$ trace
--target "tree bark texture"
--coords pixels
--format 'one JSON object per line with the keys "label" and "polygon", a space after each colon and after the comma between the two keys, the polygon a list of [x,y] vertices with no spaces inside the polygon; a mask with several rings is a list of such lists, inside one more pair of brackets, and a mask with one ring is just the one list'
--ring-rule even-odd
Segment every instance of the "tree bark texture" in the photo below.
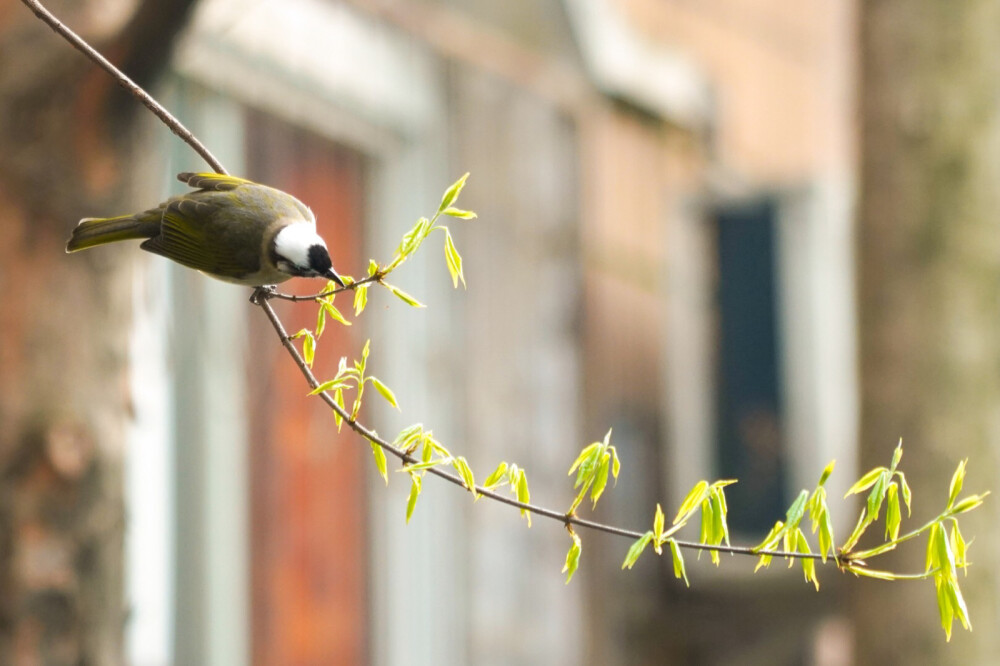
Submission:
{"label": "tree bark texture", "polygon": [[[128,108],[135,103],[120,96],[116,84],[41,22],[18,0],[0,0],[0,327],[0,664],[122,664],[122,639],[127,610],[123,595],[123,534],[125,519],[122,477],[125,428],[129,417],[128,340],[130,317],[129,252],[113,251],[66,256],[63,245],[70,229],[82,216],[123,211],[136,148]],[[130,63],[148,80],[162,65],[191,2],[52,1],[49,8],[114,61]]]}
{"label": "tree bark texture", "polygon": [[[969,457],[966,493],[997,490],[1000,461],[1000,104],[1000,2],[992,0],[946,3],[930,0],[861,2],[861,194],[858,238],[862,407],[861,470],[888,463],[897,440],[903,437],[903,463],[915,495],[913,526],[934,516],[945,505],[950,477],[961,458]],[[975,631],[969,634],[956,623],[952,642],[947,644],[938,619],[933,583],[859,582],[853,586],[857,662],[861,664],[983,664],[1000,662],[997,631],[1000,565],[997,498],[994,494],[982,508],[963,518],[963,535],[976,538],[968,554],[973,565],[961,582]],[[893,555],[892,568],[910,572],[924,571],[924,548],[910,546]]]}

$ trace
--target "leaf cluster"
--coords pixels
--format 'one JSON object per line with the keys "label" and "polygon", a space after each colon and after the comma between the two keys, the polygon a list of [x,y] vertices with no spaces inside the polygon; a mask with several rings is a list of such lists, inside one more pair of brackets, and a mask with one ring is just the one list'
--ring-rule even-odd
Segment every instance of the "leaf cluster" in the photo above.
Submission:
{"label": "leaf cluster", "polygon": [[[986,494],[958,499],[965,475],[965,463],[961,463],[952,480],[947,507],[938,517],[916,530],[901,535],[904,505],[909,517],[913,494],[900,467],[902,443],[895,448],[890,466],[874,468],[853,484],[846,495],[866,494],[855,528],[838,548],[825,485],[835,469],[832,461],[823,471],[814,490],[801,490],[785,514],[756,546],[731,546],[725,488],[736,480],[698,481],[683,499],[669,527],[661,504],[655,506],[651,528],[641,534],[577,518],[579,507],[589,498],[594,509],[612,481],[616,483],[622,466],[609,430],[603,439],[584,446],[567,473],[574,478],[574,499],[562,518],[571,540],[562,569],[568,583],[579,569],[584,543],[574,527],[584,525],[612,532],[636,535],[624,558],[622,569],[631,569],[650,545],[659,556],[669,547],[675,577],[690,585],[683,550],[708,551],[714,565],[720,565],[720,552],[757,556],[755,571],[768,567],[776,556],[801,565],[804,579],[818,589],[817,563],[835,562],[840,569],[857,575],[892,580],[927,578],[934,579],[942,624],[949,639],[955,618],[969,629],[968,612],[958,584],[957,570],[966,568],[968,545],[959,528],[957,516],[980,505]],[[453,471],[442,475],[465,487],[477,501],[484,491],[497,500],[496,490],[508,488],[530,527],[532,511],[555,518],[555,512],[530,505],[526,471],[513,463],[501,462],[479,487],[467,459],[453,454],[420,423],[404,428],[390,445],[373,433],[355,426],[366,386],[371,385],[393,407],[399,408],[394,394],[382,381],[366,372],[370,345],[367,341],[359,359],[351,365],[342,357],[335,378],[318,384],[312,393],[332,392],[338,430],[346,418],[370,443],[378,472],[388,484],[386,450],[404,459],[401,471],[411,478],[405,520],[411,520],[427,472],[447,467]],[[462,261],[449,230],[437,222],[443,215],[472,220],[475,214],[453,206],[466,181],[467,174],[448,188],[434,217],[420,219],[403,237],[391,262],[385,265],[369,262],[367,277],[357,282],[348,276],[344,280],[353,291],[355,317],[364,311],[369,286],[376,282],[413,307],[424,305],[384,279],[410,257],[436,229],[444,232],[445,261],[454,286],[465,283]],[[909,575],[873,569],[868,561],[923,533],[928,535],[926,572]],[[320,305],[315,332],[304,329],[291,337],[302,340],[302,356],[311,367],[317,343],[329,319],[350,326],[333,303],[334,293],[316,299]],[[886,508],[882,544],[858,551],[858,544]],[[699,527],[696,541],[681,541],[678,532],[696,521]],[[354,391],[351,409],[346,410],[345,392]],[[812,533],[816,545],[812,546],[808,533]],[[810,530],[802,525],[808,519]]]}
{"label": "leaf cluster", "polygon": [[610,444],[611,432],[610,428],[603,440],[599,442],[594,442],[583,449],[570,468],[568,475],[576,474],[574,489],[578,489],[578,493],[567,513],[572,515],[583,501],[589,490],[594,509],[606,486],[611,475],[616,483],[620,469],[620,462],[615,447]]}
{"label": "leaf cluster", "polygon": [[702,480],[695,484],[682,502],[669,529],[665,527],[665,516],[660,504],[656,505],[652,530],[647,531],[630,546],[621,569],[631,569],[648,546],[652,544],[656,553],[662,555],[662,546],[669,543],[675,578],[682,578],[689,585],[680,544],[674,535],[700,513],[699,544],[707,547],[713,563],[718,566],[720,562],[718,548],[724,541],[727,546],[731,546],[727,515],[728,507],[724,488],[736,482],[735,480],[720,480],[712,483]]}

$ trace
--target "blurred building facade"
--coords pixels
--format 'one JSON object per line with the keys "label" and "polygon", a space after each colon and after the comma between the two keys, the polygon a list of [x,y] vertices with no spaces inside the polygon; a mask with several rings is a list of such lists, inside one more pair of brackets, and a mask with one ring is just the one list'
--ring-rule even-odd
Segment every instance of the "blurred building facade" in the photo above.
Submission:
{"label": "blurred building facade", "polygon": [[[852,4],[681,0],[289,0],[255,3],[203,0],[177,50],[162,96],[233,171],[283,187],[312,205],[342,273],[361,274],[369,256],[384,261],[417,217],[433,211],[444,188],[466,170],[473,174],[461,200],[480,220],[451,224],[465,261],[468,290],[453,290],[434,238],[397,280],[429,307],[417,312],[374,292],[367,315],[350,328],[326,333],[319,343],[321,377],[372,339],[371,370],[396,391],[404,411],[372,410],[366,416],[384,435],[421,420],[484,476],[502,459],[527,468],[534,501],[559,509],[573,498],[566,472],[578,450],[613,427],[623,475],[602,501],[599,519],[643,529],[660,501],[667,513],[700,478],[740,478],[730,495],[732,530],[742,542],[759,538],[832,458],[840,480],[854,472],[856,413],[851,228],[853,186]],[[130,653],[135,664],[635,664],[841,664],[849,653],[836,586],[828,573],[817,596],[796,571],[752,574],[752,561],[726,560],[718,571],[689,557],[690,590],[673,579],[669,561],[647,557],[631,572],[618,571],[628,543],[586,533],[580,573],[568,587],[559,572],[569,540],[561,528],[537,519],[530,531],[514,512],[428,482],[410,525],[403,524],[407,485],[395,477],[386,490],[358,438],[337,434],[327,410],[304,402],[305,386],[260,318],[225,286],[156,261],[136,298],[136,422],[131,450]],[[174,172],[200,167],[188,149],[162,141],[172,163],[148,187],[151,199],[163,195]],[[283,308],[291,331],[311,325],[311,307]]]}

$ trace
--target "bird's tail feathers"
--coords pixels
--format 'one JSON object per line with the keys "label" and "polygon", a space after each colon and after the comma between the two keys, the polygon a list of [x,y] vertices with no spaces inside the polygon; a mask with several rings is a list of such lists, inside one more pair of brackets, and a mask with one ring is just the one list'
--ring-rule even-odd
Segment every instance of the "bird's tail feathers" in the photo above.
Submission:
{"label": "bird's tail feathers", "polygon": [[74,229],[66,247],[66,252],[73,252],[104,244],[125,240],[146,239],[159,233],[159,221],[138,220],[134,214],[109,218],[83,218]]}

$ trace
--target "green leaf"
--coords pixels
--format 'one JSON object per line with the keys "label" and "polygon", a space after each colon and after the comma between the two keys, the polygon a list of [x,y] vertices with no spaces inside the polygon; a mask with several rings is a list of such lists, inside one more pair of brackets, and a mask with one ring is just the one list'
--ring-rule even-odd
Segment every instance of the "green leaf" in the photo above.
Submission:
{"label": "green leaf", "polygon": [[869,517],[873,521],[878,519],[879,512],[887,491],[887,481],[890,478],[887,471],[883,471],[876,480],[871,489],[868,496],[866,509]]}
{"label": "green leaf", "polygon": [[754,569],[755,574],[759,569],[768,567],[772,561],[772,555],[761,555],[758,560],[758,562]]}
{"label": "green leaf", "polygon": [[430,461],[433,457],[434,453],[434,449],[431,443],[433,439],[431,436],[431,432],[422,433],[421,440],[422,447],[421,456],[421,461],[425,463]]}
{"label": "green leaf", "polygon": [[860,516],[853,531],[841,548],[843,551],[848,552],[855,546],[867,527],[872,522],[872,518],[868,514],[866,509],[862,509]]}
{"label": "green leaf", "polygon": [[673,522],[675,525],[683,519],[696,507],[700,504],[708,491],[709,485],[707,481],[701,480],[693,487],[684,500]]}
{"label": "green leaf", "polygon": [[315,329],[314,333],[317,338],[321,337],[322,334],[325,329],[326,317],[326,311],[321,305],[317,311],[317,320]]}
{"label": "green leaf", "polygon": [[339,310],[331,303],[324,301],[320,309],[321,311],[327,314],[336,321],[346,326],[353,325],[349,321],[345,319]]}
{"label": "green leaf", "polygon": [[931,527],[928,534],[928,539],[926,553],[926,572],[941,568],[942,564],[939,557],[940,549],[936,542],[941,538],[942,528],[939,523],[934,523]]}
{"label": "green leaf", "polygon": [[508,476],[510,490],[516,492],[517,485],[519,478],[520,474],[520,470],[516,463],[511,463],[508,470]]}
{"label": "green leaf", "polygon": [[407,502],[406,515],[406,523],[409,523],[416,505],[417,499],[421,491],[422,481],[421,477],[417,474],[411,474],[411,488]]}
{"label": "green leaf", "polygon": [[673,563],[674,578],[683,579],[687,587],[690,587],[690,583],[686,575],[685,565],[682,552],[678,543],[673,539],[669,539],[670,546]]}
{"label": "green leaf", "polygon": [[393,442],[393,446],[406,450],[413,441],[418,440],[424,432],[422,424],[418,423],[407,427],[400,431]]}
{"label": "green leaf", "polygon": [[943,524],[938,523],[938,533],[936,541],[937,556],[936,557],[937,561],[942,568],[946,569],[946,573],[953,576],[956,572],[956,565],[953,552],[950,546],[950,542]]}
{"label": "green leaf", "polygon": [[589,488],[593,483],[596,472],[596,460],[587,460],[585,464],[580,466],[577,471],[577,477],[574,483],[574,489],[580,488],[579,496],[584,496]]}
{"label": "green leaf", "polygon": [[[337,388],[334,393],[334,401],[342,411],[346,411],[344,403],[343,390],[342,388]],[[340,412],[335,411],[335,421],[339,434],[343,422],[343,418]]]}
{"label": "green leaf", "polygon": [[832,521],[824,501],[823,509],[820,517],[819,526],[819,534],[818,538],[820,551],[824,564],[827,560],[828,554],[832,554],[835,542],[833,534],[833,530]]}
{"label": "green leaf", "polygon": [[[421,223],[420,219],[413,227],[404,234],[397,249],[398,259],[400,261],[404,259],[412,252],[415,239]],[[397,264],[394,261],[392,265]]]}
{"label": "green leaf", "polygon": [[631,569],[637,561],[646,547],[650,544],[653,539],[653,532],[646,532],[636,541],[630,547],[621,568],[624,569]]}
{"label": "green leaf", "polygon": [[725,541],[727,546],[730,545],[729,540],[729,522],[726,516],[730,509],[726,504],[726,493],[720,488],[712,488],[711,498],[712,502],[712,510],[715,514],[715,543],[717,545]]}
{"label": "green leaf", "polygon": [[571,475],[574,469],[578,472],[574,484],[574,488],[578,488],[582,486],[581,491],[581,496],[585,494],[588,487],[593,483],[601,455],[602,451],[602,445],[596,442],[587,447],[571,468],[570,473]]}
{"label": "green leaf", "polygon": [[315,339],[312,333],[304,329],[299,333],[304,333],[303,338],[303,359],[308,366],[312,367],[315,355]]}
{"label": "green leaf", "polygon": [[612,455],[612,475],[616,482],[619,475],[621,465],[615,447],[611,446],[609,448]]}
{"label": "green leaf", "polygon": [[898,465],[901,459],[903,453],[902,444],[902,439],[901,437],[894,451],[892,461],[890,467],[890,473],[895,472]]}
{"label": "green leaf", "polygon": [[822,485],[818,485],[810,497],[807,503],[807,511],[812,522],[812,530],[814,534],[818,527],[820,516],[826,504],[826,490]]}
{"label": "green leaf", "polygon": [[446,447],[432,436],[433,432],[429,431],[424,434],[425,444],[429,446],[433,452],[437,453],[439,456],[450,459],[453,457]]}
{"label": "green leaf", "polygon": [[504,478],[507,472],[508,466],[506,462],[501,462],[491,475],[488,476],[484,483],[484,487],[491,490],[504,482]]}
{"label": "green leaf", "polygon": [[569,583],[578,568],[582,549],[582,544],[578,535],[571,533],[573,542],[568,551],[562,572],[567,574],[566,580],[566,584]]}
{"label": "green leaf", "polygon": [[364,310],[367,304],[368,290],[369,285],[365,284],[356,288],[354,292],[353,309],[354,307],[355,316],[359,316]]}
{"label": "green leaf", "polygon": [[453,462],[453,459],[449,458],[435,458],[428,460],[422,460],[421,462],[405,464],[399,471],[411,473],[421,471],[444,464],[449,464]]}
{"label": "green leaf", "polygon": [[610,472],[610,454],[605,452],[602,456],[594,477],[594,482],[591,488],[591,498],[593,503],[593,507],[595,507],[607,484]]}
{"label": "green leaf", "polygon": [[653,530],[654,538],[654,547],[657,553],[660,554],[663,540],[665,517],[662,510],[661,505],[657,502],[654,518]]}
{"label": "green leaf", "polygon": [[373,277],[379,272],[380,268],[377,262],[370,258],[369,263],[367,270],[368,277]]}
{"label": "green leaf", "polygon": [[964,570],[967,576],[967,544],[959,530],[958,521],[954,519],[950,537],[950,544],[955,557],[956,567]]}
{"label": "green leaf", "polygon": [[456,201],[466,182],[470,173],[466,173],[448,188],[444,194],[438,210],[439,213],[442,213],[448,209]]}
{"label": "green leaf", "polygon": [[989,494],[988,492],[982,494],[969,496],[959,501],[953,506],[949,512],[952,515],[956,515],[973,510],[982,504],[985,498]]}
{"label": "green leaf", "polygon": [[896,475],[899,481],[901,493],[908,512],[908,518],[911,514],[911,491],[902,472],[896,471]]}
{"label": "green leaf", "polygon": [[885,467],[878,467],[871,470],[855,483],[846,493],[844,497],[846,498],[852,494],[856,494],[864,491],[876,483],[883,473],[887,471]]}
{"label": "green leaf", "polygon": [[460,279],[464,288],[466,284],[464,277],[462,263],[462,258],[454,244],[450,231],[445,228],[445,244],[444,248],[446,261],[447,266],[453,282],[453,286],[457,288]]}
{"label": "green leaf", "polygon": [[829,463],[824,469],[821,475],[821,477],[818,483],[820,487],[824,486],[826,482],[832,474],[835,464],[835,460]]}
{"label": "green leaf", "polygon": [[967,607],[963,596],[958,585],[957,580],[951,579],[948,586],[948,592],[951,602],[952,607],[956,615],[966,630],[971,630],[971,624],[969,620]]}
{"label": "green leaf", "polygon": [[[820,585],[816,573],[815,560],[807,558],[802,558],[801,561],[805,580],[814,584],[816,591],[819,591]],[[801,529],[797,527],[796,551],[802,554],[810,554],[811,552],[805,536]]]}
{"label": "green leaf", "polygon": [[448,208],[441,212],[445,215],[451,216],[459,219],[466,220],[477,219],[477,213],[452,207],[448,207]]}
{"label": "green leaf", "polygon": [[[518,473],[516,492],[516,497],[519,502],[526,504],[530,504],[530,497],[526,475],[525,471],[521,468]],[[527,521],[529,528],[531,525],[531,515],[527,510],[522,508],[521,510],[521,514]]]}
{"label": "green leaf", "polygon": [[[601,442],[594,442],[583,449],[574,462],[569,470],[568,475],[572,475],[579,467],[590,458],[595,457],[601,446]],[[581,481],[578,476],[577,482],[574,484],[574,488],[578,487]]]}
{"label": "green leaf", "polygon": [[585,498],[587,491],[592,480],[583,486],[575,497],[573,502],[567,511],[567,515],[573,515]]}
{"label": "green leaf", "polygon": [[881,580],[894,581],[899,579],[898,575],[888,571],[877,570],[855,564],[847,563],[844,568],[857,576],[867,577]]}
{"label": "green leaf", "polygon": [[385,454],[381,446],[378,445],[373,442],[370,442],[372,449],[377,469],[379,473],[385,481],[386,485],[388,485],[387,463]]}
{"label": "green leaf", "polygon": [[352,422],[357,420],[362,405],[362,401],[364,384],[359,384],[356,393],[350,416]]}
{"label": "green leaf", "polygon": [[950,597],[947,591],[947,581],[941,578],[935,578],[936,595],[942,626],[946,634],[946,640],[950,642],[954,617],[954,610],[952,606]]}
{"label": "green leaf", "polygon": [[717,481],[711,485],[712,493],[716,494],[723,510],[724,514],[727,514],[728,509],[724,487],[731,485],[736,481],[726,480],[723,481]]}
{"label": "green leaf", "polygon": [[887,499],[887,509],[885,531],[885,537],[890,540],[894,540],[898,537],[901,521],[901,513],[897,487],[897,483],[894,481],[889,484]]}
{"label": "green leaf", "polygon": [[332,390],[336,388],[343,388],[347,386],[346,380],[342,379],[334,379],[323,382],[314,389],[307,395],[316,395],[320,393]]}
{"label": "green leaf", "polygon": [[461,455],[452,460],[452,465],[462,480],[465,486],[473,495],[476,500],[480,497],[476,490],[476,486],[473,473],[465,458]]}
{"label": "green leaf", "polygon": [[895,541],[888,541],[872,548],[860,551],[855,551],[853,554],[856,559],[864,561],[890,551],[895,550],[899,543]]}
{"label": "green leaf", "polygon": [[711,544],[714,528],[713,524],[714,518],[714,512],[710,501],[707,499],[701,503],[701,520],[699,538],[700,542],[704,544]]}
{"label": "green leaf", "polygon": [[392,406],[398,410],[400,409],[398,403],[394,394],[382,381],[375,377],[372,376],[367,378],[384,399]]}
{"label": "green leaf", "polygon": [[753,551],[766,550],[771,549],[777,542],[785,529],[785,524],[781,521],[777,521],[768,534],[761,543],[753,547]]}
{"label": "green leaf", "polygon": [[413,307],[420,308],[427,307],[412,296],[395,286],[387,283],[383,283],[385,287],[389,289],[390,292],[404,302]]}
{"label": "green leaf", "polygon": [[805,509],[809,494],[806,490],[802,490],[796,499],[786,512],[786,518],[785,523],[792,529],[797,528],[805,513]]}
{"label": "green leaf", "polygon": [[405,233],[402,239],[398,251],[402,261],[417,249],[429,231],[430,220],[422,216],[409,231]]}
{"label": "green leaf", "polygon": [[953,476],[950,485],[949,492],[948,509],[952,508],[957,497],[961,491],[963,486],[966,469],[967,459],[960,462]]}

